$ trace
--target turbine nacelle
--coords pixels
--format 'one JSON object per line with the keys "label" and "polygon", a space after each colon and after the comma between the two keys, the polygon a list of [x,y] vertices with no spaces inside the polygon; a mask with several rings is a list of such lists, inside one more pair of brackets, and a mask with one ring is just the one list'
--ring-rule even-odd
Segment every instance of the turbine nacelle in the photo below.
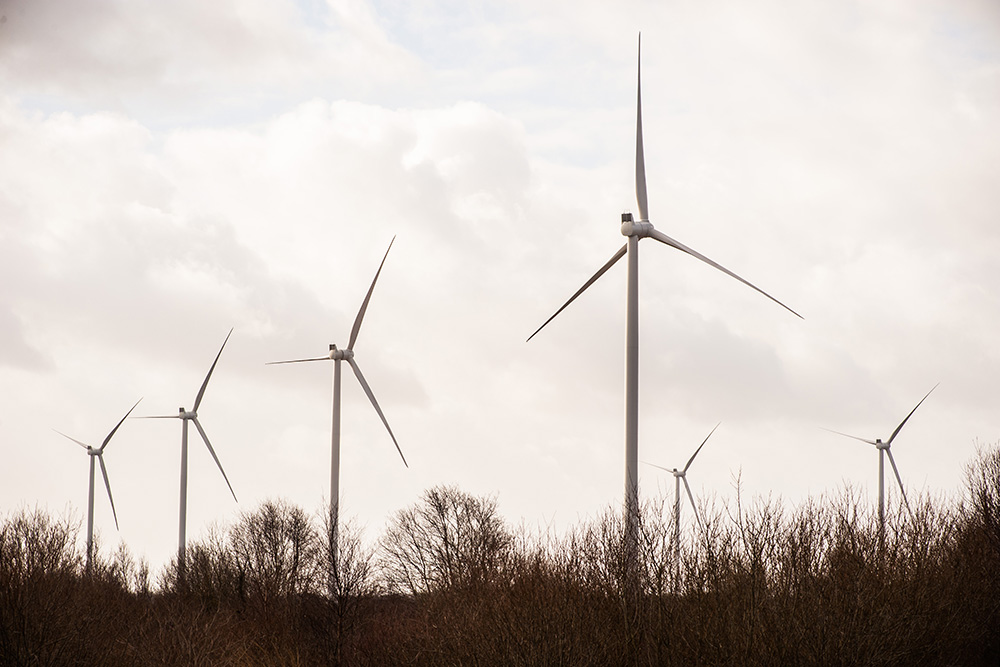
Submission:
{"label": "turbine nacelle", "polygon": [[196,419],[198,415],[196,411],[187,411],[184,407],[180,407],[179,410],[178,418],[187,420],[192,419]]}
{"label": "turbine nacelle", "polygon": [[330,344],[329,357],[332,360],[343,360],[348,361],[354,358],[354,352],[350,349],[341,350],[334,344]]}
{"label": "turbine nacelle", "polygon": [[654,228],[652,224],[647,220],[634,221],[631,213],[623,213],[622,218],[621,231],[622,235],[628,237],[635,236],[639,238],[650,236]]}
{"label": "turbine nacelle", "polygon": [[874,444],[877,449],[883,450],[887,450],[890,448],[890,444],[888,442],[884,442],[880,439],[876,439]]}

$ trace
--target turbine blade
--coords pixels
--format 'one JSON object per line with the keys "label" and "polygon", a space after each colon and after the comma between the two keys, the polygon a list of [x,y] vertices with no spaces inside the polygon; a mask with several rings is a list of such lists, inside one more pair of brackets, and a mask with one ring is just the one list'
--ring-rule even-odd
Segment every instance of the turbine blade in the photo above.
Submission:
{"label": "turbine blade", "polygon": [[137,418],[144,419],[169,419],[180,418],[179,413],[174,415],[163,415],[145,416],[141,416]]}
{"label": "turbine blade", "polygon": [[373,291],[383,265],[394,240],[395,240],[395,235],[390,242],[389,246],[377,271],[369,289],[358,313],[351,332],[349,343],[347,349],[352,351],[356,340]]}
{"label": "turbine blade", "polygon": [[644,461],[643,462],[643,463],[667,472],[674,473],[673,469],[669,469],[665,467]]}
{"label": "turbine blade", "polygon": [[939,383],[930,390],[896,428],[888,439],[887,444],[891,444],[893,440],[910,417],[938,385]]}
{"label": "turbine blade", "polygon": [[733,272],[694,250],[675,240],[656,229],[652,229],[648,234],[653,238],[667,245],[682,251],[704,262],[730,276],[734,278],[768,298],[784,308],[801,319],[804,319],[801,315],[783,303]]}
{"label": "turbine blade", "polygon": [[686,473],[695,458],[707,441],[718,427],[721,423],[720,421],[712,430],[690,458],[684,468],[682,472]]}
{"label": "turbine blade", "polygon": [[876,446],[877,442],[867,439],[862,438],[830,429],[823,427],[819,427],[823,430],[840,435],[860,441],[871,445]]}
{"label": "turbine blade", "polygon": [[897,466],[891,453],[891,449],[887,448],[886,451],[896,477],[904,502],[909,514],[912,516],[912,511],[909,505]]}
{"label": "turbine blade", "polygon": [[115,433],[122,424],[128,417],[142,399],[141,397],[125,415],[105,438],[99,450],[102,453]]}
{"label": "turbine blade", "polygon": [[530,340],[567,307],[591,285],[598,279],[619,260],[627,253],[627,243],[621,247],[609,261],[603,266],[566,302],[528,338],[526,342]]}
{"label": "turbine blade", "polygon": [[196,412],[200,405],[208,383],[224,348],[233,331],[232,327],[217,355],[196,397],[192,411]]}
{"label": "turbine blade", "polygon": [[88,445],[62,432],[55,429],[51,429],[55,432],[72,441],[85,449],[89,450],[90,449]]}
{"label": "turbine blade", "polygon": [[692,507],[693,512],[700,528],[703,528],[691,490],[686,477],[682,477],[684,485]]}
{"label": "turbine blade", "polygon": [[359,367],[352,357],[348,357],[348,361],[361,385],[387,430],[399,453],[406,467],[409,466],[394,435],[370,387],[364,377]]}
{"label": "turbine blade", "polygon": [[109,479],[103,457],[100,453],[97,458],[99,462],[111,505],[116,525],[116,529],[120,530],[118,522],[111,489]]}
{"label": "turbine blade", "polygon": [[327,361],[331,359],[328,355],[323,357],[311,358],[298,359],[282,361],[269,362],[265,362],[265,365],[275,365],[295,363],[318,361]]}
{"label": "turbine blade", "polygon": [[641,32],[639,38],[637,74],[637,103],[635,183],[637,202],[641,221],[648,221],[647,193],[644,163],[644,157],[642,131],[641,104]]}
{"label": "turbine blade", "polygon": [[237,504],[238,500],[219,459],[204,430],[197,418],[192,419],[192,420],[205,443],[211,455],[216,463],[226,482]]}

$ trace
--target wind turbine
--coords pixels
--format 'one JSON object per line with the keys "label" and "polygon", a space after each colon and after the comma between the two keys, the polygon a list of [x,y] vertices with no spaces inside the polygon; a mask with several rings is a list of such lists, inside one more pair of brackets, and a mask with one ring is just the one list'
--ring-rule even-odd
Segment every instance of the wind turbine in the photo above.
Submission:
{"label": "wind turbine", "polygon": [[[641,71],[637,65],[637,102],[635,186],[640,220],[635,221],[630,213],[622,214],[621,234],[627,237],[627,242],[587,282],[529,337],[529,341],[617,262],[624,256],[628,256],[627,268],[626,349],[625,480],[626,548],[631,550],[630,557],[638,552],[638,482],[637,478],[638,446],[638,364],[639,360],[638,293],[638,241],[648,237],[688,254],[712,266],[765,296],[800,318],[799,314],[759,288],[712,260],[656,229],[649,220],[642,134],[641,101]],[[641,38],[640,34],[640,62],[641,66]]]}
{"label": "wind turbine", "polygon": [[74,442],[86,450],[90,458],[88,503],[86,572],[90,573],[92,569],[93,543],[94,509],[95,481],[95,459],[99,462],[111,506],[117,529],[118,523],[109,480],[103,457],[104,452],[112,437],[142,399],[140,398],[108,434],[103,441],[100,447],[95,448],[57,430],[56,432]]}
{"label": "wind turbine", "polygon": [[907,511],[912,515],[898,469],[891,452],[891,444],[911,416],[937,386],[937,383],[917,404],[895,429],[885,443],[881,439],[871,440],[824,428],[824,430],[867,443],[876,447],[879,452],[879,524],[880,534],[884,531],[885,509],[884,462],[887,455],[895,474]]}
{"label": "wind turbine", "polygon": [[341,350],[334,344],[329,344],[329,353],[324,356],[266,363],[274,365],[318,361],[333,361],[332,435],[330,513],[331,511],[332,542],[331,549],[333,564],[332,577],[337,576],[337,555],[340,460],[341,386],[341,362],[347,361],[364,391],[389,434],[405,466],[409,467],[383,412],[362,372],[354,358],[354,349],[363,319],[376,283],[395,237],[394,235],[358,312],[352,328],[347,348]]}
{"label": "wind turbine", "polygon": [[675,586],[679,581],[680,557],[680,511],[681,507],[680,492],[680,485],[682,480],[691,504],[692,510],[699,526],[702,526],[693,495],[686,477],[687,472],[695,458],[720,424],[717,424],[691,456],[682,470],[678,471],[676,467],[671,469],[647,462],[647,464],[671,473],[675,478],[674,527]]}
{"label": "wind turbine", "polygon": [[178,574],[180,579],[184,578],[186,564],[185,560],[186,540],[188,445],[188,422],[192,422],[201,436],[209,452],[216,463],[232,494],[238,504],[237,498],[215,451],[198,419],[198,411],[210,379],[215,369],[222,352],[233,330],[231,329],[210,368],[196,396],[192,410],[188,411],[181,406],[177,415],[162,415],[146,417],[160,419],[176,418],[182,420],[181,461],[180,482],[179,519]]}

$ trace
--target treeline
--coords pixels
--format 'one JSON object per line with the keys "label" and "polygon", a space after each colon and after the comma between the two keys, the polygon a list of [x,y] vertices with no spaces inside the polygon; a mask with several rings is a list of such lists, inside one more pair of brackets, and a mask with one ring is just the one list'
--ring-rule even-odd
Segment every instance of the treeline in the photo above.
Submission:
{"label": "treeline", "polygon": [[[381,538],[371,544],[350,524],[334,533],[329,516],[314,516],[282,501],[269,501],[189,548],[183,578],[173,562],[153,582],[148,568],[124,548],[98,558],[90,576],[85,575],[78,523],[23,509],[0,524],[0,665],[1000,665],[1000,448],[983,449],[968,466],[965,496],[946,502],[923,498],[912,510],[892,513],[883,532],[871,507],[850,489],[830,501],[811,501],[793,510],[770,498],[743,499],[703,510],[704,529],[689,536],[675,558],[670,501],[661,498],[643,507],[639,557],[628,561],[618,509],[560,535],[515,530],[501,519],[494,498],[473,497],[452,486],[430,489],[418,502],[393,516]],[[333,534],[339,534],[337,568],[331,568]]]}

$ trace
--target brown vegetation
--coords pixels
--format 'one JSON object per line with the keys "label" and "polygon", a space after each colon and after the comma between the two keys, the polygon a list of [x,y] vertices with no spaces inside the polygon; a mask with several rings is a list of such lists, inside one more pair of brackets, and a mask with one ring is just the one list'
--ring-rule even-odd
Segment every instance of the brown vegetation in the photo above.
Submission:
{"label": "brown vegetation", "polygon": [[431,488],[416,504],[397,513],[376,546],[370,548],[350,523],[339,530],[338,568],[332,577],[331,516],[312,517],[290,504],[272,500],[189,548],[186,576],[179,581],[174,563],[151,585],[148,568],[123,549],[96,559],[93,576],[85,576],[77,524],[36,511],[20,511],[0,523],[0,665],[792,665],[1000,665],[1000,448],[983,449],[967,469],[967,495],[955,504],[923,498],[910,514],[893,514],[882,537],[874,513],[850,490],[827,502],[811,501],[791,511],[771,498],[746,503],[738,492],[733,506],[703,508],[705,528],[687,541],[676,569],[669,520],[662,498],[644,507],[638,575],[625,566],[621,517],[617,510],[559,536],[518,533],[501,521],[494,498],[475,498],[453,487]]}

